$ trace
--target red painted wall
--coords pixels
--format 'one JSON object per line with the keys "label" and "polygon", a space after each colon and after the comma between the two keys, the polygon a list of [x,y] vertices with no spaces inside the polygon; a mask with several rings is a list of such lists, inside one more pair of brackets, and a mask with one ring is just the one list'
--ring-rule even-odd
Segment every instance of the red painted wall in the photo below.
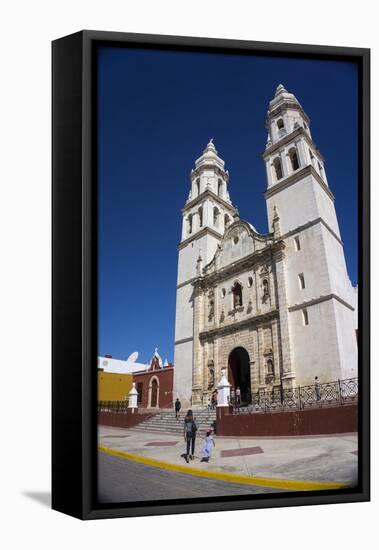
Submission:
{"label": "red painted wall", "polygon": [[227,408],[217,408],[217,435],[224,436],[255,436],[259,437],[270,436],[284,436],[315,435],[358,432],[358,405],[346,405],[337,407],[311,409],[286,412],[260,413],[234,415],[230,414]]}
{"label": "red painted wall", "polygon": [[98,425],[111,426],[115,427],[128,428],[134,427],[145,420],[154,415],[155,414],[149,413],[140,413],[132,414],[128,412],[126,413],[118,413],[102,411],[98,413]]}
{"label": "red painted wall", "polygon": [[148,397],[149,391],[149,386],[153,378],[156,378],[158,382],[158,388],[159,398],[158,400],[159,408],[173,408],[173,385],[174,367],[163,367],[165,368],[146,371],[133,374],[133,382],[135,382],[138,391],[138,384],[142,382],[142,400],[138,403],[138,407],[144,409],[149,407]]}

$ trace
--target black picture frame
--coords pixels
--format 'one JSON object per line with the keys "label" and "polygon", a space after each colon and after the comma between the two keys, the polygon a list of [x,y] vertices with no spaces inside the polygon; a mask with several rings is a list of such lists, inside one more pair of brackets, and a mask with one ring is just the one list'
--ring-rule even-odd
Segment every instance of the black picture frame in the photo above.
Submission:
{"label": "black picture frame", "polygon": [[[366,501],[370,499],[370,261],[370,187],[370,49],[169,36],[92,31],[87,30],[53,41],[52,46],[52,113],[53,247],[52,376],[52,508],[81,519],[89,519],[214,511]],[[96,145],[96,48],[100,45],[184,50],[314,59],[330,59],[351,61],[357,64],[359,75],[359,334],[359,483],[356,489],[214,498],[124,504],[100,505],[96,502],[96,470],[97,436],[96,408],[97,308],[96,252],[97,248],[97,207],[95,151]]]}

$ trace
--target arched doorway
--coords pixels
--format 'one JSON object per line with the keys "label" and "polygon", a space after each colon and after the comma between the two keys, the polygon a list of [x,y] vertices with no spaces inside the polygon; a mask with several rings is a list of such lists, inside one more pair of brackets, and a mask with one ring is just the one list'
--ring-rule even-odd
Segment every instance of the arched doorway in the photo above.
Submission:
{"label": "arched doorway", "polygon": [[157,380],[155,376],[151,381],[149,385],[149,407],[154,408],[158,407],[159,389],[159,385]]}
{"label": "arched doorway", "polygon": [[249,355],[245,348],[241,347],[237,347],[230,353],[228,361],[228,380],[232,387],[235,388],[239,387],[241,391],[241,402],[244,404],[250,403],[251,399],[251,388],[250,365],[250,360]]}

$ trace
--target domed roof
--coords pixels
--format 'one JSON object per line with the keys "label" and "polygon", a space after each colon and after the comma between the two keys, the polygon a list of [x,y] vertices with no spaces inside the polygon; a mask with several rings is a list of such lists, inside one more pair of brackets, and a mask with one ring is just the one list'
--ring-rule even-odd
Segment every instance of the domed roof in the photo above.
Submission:
{"label": "domed roof", "polygon": [[269,107],[270,105],[270,109],[272,109],[282,102],[287,102],[293,103],[301,107],[301,106],[295,95],[287,91],[287,89],[282,85],[284,84],[279,84],[276,89],[276,91],[274,97],[270,102]]}
{"label": "domed roof", "polygon": [[204,150],[202,156],[197,159],[195,163],[196,168],[197,168],[205,164],[216,164],[223,168],[225,164],[223,160],[219,157],[215,146],[213,142],[213,138],[211,138]]}

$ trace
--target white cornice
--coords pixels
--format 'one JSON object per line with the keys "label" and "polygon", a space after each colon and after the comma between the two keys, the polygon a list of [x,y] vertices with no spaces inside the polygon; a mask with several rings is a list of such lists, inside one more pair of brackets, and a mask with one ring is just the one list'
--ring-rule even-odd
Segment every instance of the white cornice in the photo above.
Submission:
{"label": "white cornice", "polygon": [[204,235],[208,233],[216,237],[220,240],[222,239],[223,235],[220,233],[209,227],[205,227],[200,230],[178,244],[178,248],[179,250],[183,248],[194,240],[195,240]]}
{"label": "white cornice", "polygon": [[289,176],[281,180],[268,189],[264,194],[264,196],[266,199],[271,197],[294,184],[300,182],[305,176],[312,175],[333,202],[334,200],[334,195],[316,171],[312,165],[307,165],[302,168]]}
{"label": "white cornice", "polygon": [[308,145],[312,147],[317,155],[321,161],[324,161],[324,157],[317,148],[316,144],[314,142],[310,137],[304,128],[300,126],[300,127],[293,131],[285,135],[280,139],[267,148],[262,154],[263,159],[266,160],[269,156],[274,155],[276,151],[289,143],[295,139],[300,136],[304,137],[308,143]]}
{"label": "white cornice", "polygon": [[232,214],[236,213],[236,208],[217,195],[212,191],[208,189],[204,190],[199,196],[187,203],[182,209],[182,213],[184,213],[203,201],[207,198],[211,198],[218,203],[228,210]]}

